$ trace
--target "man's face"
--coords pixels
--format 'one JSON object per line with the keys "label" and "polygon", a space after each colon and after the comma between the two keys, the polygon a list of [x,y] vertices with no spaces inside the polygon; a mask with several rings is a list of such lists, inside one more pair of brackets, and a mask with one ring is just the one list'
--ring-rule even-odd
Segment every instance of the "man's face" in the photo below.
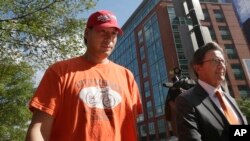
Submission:
{"label": "man's face", "polygon": [[118,32],[116,28],[111,27],[109,28],[105,28],[99,29],[97,30],[93,28],[94,29],[86,29],[85,33],[85,37],[87,40],[87,52],[91,54],[89,55],[92,55],[101,59],[107,58],[112,52],[115,46],[117,40],[117,36]]}
{"label": "man's face", "polygon": [[208,52],[207,52],[204,58],[203,62],[204,63],[200,65],[196,65],[194,66],[196,73],[197,71],[198,77],[199,79],[215,87],[219,86],[222,80],[223,81],[225,79],[226,67],[226,65],[225,60],[223,55],[220,51],[216,50],[212,50]]}

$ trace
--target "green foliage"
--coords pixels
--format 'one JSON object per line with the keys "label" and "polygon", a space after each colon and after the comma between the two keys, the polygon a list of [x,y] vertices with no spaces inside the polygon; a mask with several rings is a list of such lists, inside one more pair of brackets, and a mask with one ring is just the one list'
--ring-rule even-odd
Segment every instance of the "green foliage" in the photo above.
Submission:
{"label": "green foliage", "polygon": [[83,40],[83,33],[86,20],[82,18],[81,14],[87,10],[95,6],[97,0],[27,0],[0,0],[0,60],[8,56],[14,59],[26,60],[36,66],[42,68],[60,59],[68,58],[74,55],[80,55],[85,47]]}
{"label": "green foliage", "polygon": [[28,122],[31,118],[31,113],[27,107],[28,101],[33,94],[34,89],[33,87],[34,81],[33,83],[32,77],[34,73],[31,67],[27,63],[19,62],[21,63],[16,63],[7,59],[3,59],[0,63],[0,141],[11,141],[9,140],[17,141],[24,141],[28,124]]}
{"label": "green foliage", "polygon": [[250,98],[248,97],[243,97],[245,98],[237,99],[237,104],[238,102],[239,107],[246,117],[248,121],[249,124],[250,122]]}

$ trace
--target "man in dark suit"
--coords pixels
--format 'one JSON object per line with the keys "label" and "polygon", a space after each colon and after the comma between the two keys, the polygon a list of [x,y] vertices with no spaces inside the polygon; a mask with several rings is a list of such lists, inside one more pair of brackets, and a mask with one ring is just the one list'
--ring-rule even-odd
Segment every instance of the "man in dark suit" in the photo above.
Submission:
{"label": "man in dark suit", "polygon": [[[176,106],[177,126],[177,130],[179,141],[195,141],[193,140],[202,141],[229,141],[229,125],[233,125],[248,124],[245,118],[238,107],[234,99],[230,95],[223,91],[222,83],[225,79],[226,69],[226,62],[223,53],[223,51],[217,43],[213,42],[208,42],[205,46],[198,49],[194,54],[191,64],[193,68],[194,72],[198,79],[198,83],[192,88],[184,92],[177,97],[175,101]],[[217,97],[216,93],[220,93],[222,97]],[[226,113],[230,110],[230,114]],[[221,103],[222,100],[225,103]],[[233,117],[233,120],[229,119]]]}

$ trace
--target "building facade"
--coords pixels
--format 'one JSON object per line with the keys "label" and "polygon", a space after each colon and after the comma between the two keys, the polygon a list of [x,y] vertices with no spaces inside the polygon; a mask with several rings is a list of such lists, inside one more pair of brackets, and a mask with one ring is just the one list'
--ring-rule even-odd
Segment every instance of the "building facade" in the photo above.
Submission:
{"label": "building facade", "polygon": [[[163,86],[163,83],[172,81],[172,79],[175,75],[174,68],[180,68],[182,71],[182,76],[189,76],[188,60],[185,55],[179,32],[179,24],[191,25],[192,21],[187,18],[176,17],[172,2],[171,0],[144,0],[129,18],[122,28],[124,32],[123,36],[119,37],[116,47],[110,58],[113,61],[126,67],[132,71],[135,77],[141,92],[141,98],[143,103],[144,113],[139,116],[137,120],[138,124],[138,132],[140,137],[140,141],[156,141],[175,140],[176,133],[175,124],[165,119],[165,102],[169,89]],[[231,4],[220,3],[216,2],[201,2],[203,12],[205,16],[205,20],[200,22],[203,26],[207,26],[210,30],[211,36],[214,41],[218,42],[225,52],[226,59],[228,63],[227,68],[227,83],[230,93],[235,97],[250,96],[250,82],[249,69],[250,63],[249,61],[250,55],[247,43],[244,37],[232,6]]]}
{"label": "building facade", "polygon": [[249,50],[250,48],[250,16],[242,25],[242,29],[245,34],[245,36],[247,40],[249,45]]}
{"label": "building facade", "polygon": [[240,23],[240,25],[241,25],[250,18],[250,1],[248,0],[225,0],[225,2],[232,3],[233,6],[236,13],[236,15]]}
{"label": "building facade", "polygon": [[250,1],[248,0],[230,0],[230,1],[228,0],[228,2],[232,2],[233,5],[236,12],[236,14],[239,20],[240,24],[242,27],[242,29],[245,34],[245,36],[248,42],[249,46],[250,49]]}

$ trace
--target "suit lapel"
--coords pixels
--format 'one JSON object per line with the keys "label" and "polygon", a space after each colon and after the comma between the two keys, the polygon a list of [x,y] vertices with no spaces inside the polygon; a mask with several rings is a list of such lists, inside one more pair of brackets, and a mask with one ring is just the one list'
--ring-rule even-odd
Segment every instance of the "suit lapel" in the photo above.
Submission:
{"label": "suit lapel", "polygon": [[236,103],[237,102],[226,93],[225,94],[224,92],[225,96],[230,103],[231,105],[234,109],[237,114],[238,116],[239,114],[239,117],[243,124],[247,124],[247,123],[244,119],[244,117]]}
{"label": "suit lapel", "polygon": [[219,110],[218,112],[219,109],[216,110],[216,106],[215,108],[214,104],[210,98],[211,97],[206,97],[208,98],[204,99],[202,103],[203,103],[204,107],[206,107],[210,112],[217,120],[221,125],[222,126],[224,126],[224,123],[222,117],[224,117],[219,114],[221,114]]}
{"label": "suit lapel", "polygon": [[207,92],[198,84],[196,89],[194,90],[197,91],[198,94],[200,99],[201,99],[203,105],[209,112],[210,110],[211,115],[213,115],[217,121],[222,125],[220,126],[224,126],[224,124],[223,120],[224,120],[221,111],[219,110],[210,98]]}

